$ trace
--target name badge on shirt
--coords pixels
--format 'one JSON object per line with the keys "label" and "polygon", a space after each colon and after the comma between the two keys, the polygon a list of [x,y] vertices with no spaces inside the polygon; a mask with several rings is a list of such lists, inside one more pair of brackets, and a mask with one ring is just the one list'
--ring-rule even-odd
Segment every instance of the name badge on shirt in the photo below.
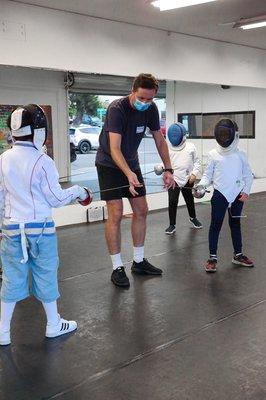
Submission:
{"label": "name badge on shirt", "polygon": [[136,133],[143,133],[145,128],[145,126],[137,126],[136,131]]}

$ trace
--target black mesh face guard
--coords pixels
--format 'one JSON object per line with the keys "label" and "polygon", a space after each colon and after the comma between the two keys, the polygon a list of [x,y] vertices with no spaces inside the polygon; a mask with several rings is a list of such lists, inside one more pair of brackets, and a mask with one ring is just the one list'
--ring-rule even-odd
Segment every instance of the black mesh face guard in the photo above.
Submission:
{"label": "black mesh face guard", "polygon": [[225,126],[217,126],[215,130],[215,137],[217,142],[221,147],[226,148],[230,146],[233,142],[235,138],[235,130],[232,128]]}
{"label": "black mesh face guard", "polygon": [[32,121],[31,125],[33,130],[32,134],[33,132],[34,134],[34,130],[37,129],[45,128],[46,132],[46,136],[47,134],[48,127],[47,124],[47,119],[45,114],[42,108],[39,106],[35,104],[30,104],[24,107],[22,107],[26,110],[31,114]]}

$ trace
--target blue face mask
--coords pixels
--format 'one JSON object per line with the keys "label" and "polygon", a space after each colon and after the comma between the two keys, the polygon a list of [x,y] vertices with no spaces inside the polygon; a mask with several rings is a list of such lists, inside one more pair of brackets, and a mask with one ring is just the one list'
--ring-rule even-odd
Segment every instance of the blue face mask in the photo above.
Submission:
{"label": "blue face mask", "polygon": [[134,103],[133,104],[136,110],[137,109],[139,111],[145,111],[150,107],[151,103],[146,103],[139,101],[141,100],[136,99]]}

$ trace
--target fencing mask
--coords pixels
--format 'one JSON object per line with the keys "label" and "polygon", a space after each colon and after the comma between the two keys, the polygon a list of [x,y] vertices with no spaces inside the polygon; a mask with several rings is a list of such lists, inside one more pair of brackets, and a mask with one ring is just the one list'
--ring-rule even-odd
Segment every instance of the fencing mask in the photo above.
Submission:
{"label": "fencing mask", "polygon": [[48,127],[46,115],[41,107],[35,104],[31,104],[18,108],[12,112],[7,121],[7,125],[11,131],[13,137],[18,138],[33,135],[33,143],[37,150],[41,150],[42,146],[44,145],[47,138],[47,133]]}
{"label": "fencing mask", "polygon": [[185,126],[181,123],[175,123],[170,125],[167,132],[167,136],[169,141],[174,148],[180,149],[184,143],[186,139],[186,134],[187,132]]}
{"label": "fencing mask", "polygon": [[234,143],[238,142],[239,136],[238,131],[238,127],[236,123],[230,119],[221,119],[216,125],[214,131],[215,138],[219,146],[224,149],[228,149],[234,145]]}

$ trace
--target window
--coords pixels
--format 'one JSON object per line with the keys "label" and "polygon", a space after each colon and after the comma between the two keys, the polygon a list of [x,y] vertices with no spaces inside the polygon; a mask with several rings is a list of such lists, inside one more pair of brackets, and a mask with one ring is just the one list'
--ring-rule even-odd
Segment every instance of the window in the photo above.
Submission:
{"label": "window", "polygon": [[178,121],[184,124],[188,132],[188,137],[198,139],[204,138],[207,139],[214,138],[214,128],[216,124],[220,119],[225,118],[229,118],[235,121],[239,128],[240,138],[255,138],[255,111],[244,111],[240,112],[211,113],[186,113],[178,114]]}
{"label": "window", "polygon": [[69,135],[74,135],[75,133],[75,129],[74,128],[70,128],[69,131]]}
{"label": "window", "polygon": [[98,128],[83,128],[79,130],[82,131],[80,132],[87,134],[99,134],[101,130]]}

